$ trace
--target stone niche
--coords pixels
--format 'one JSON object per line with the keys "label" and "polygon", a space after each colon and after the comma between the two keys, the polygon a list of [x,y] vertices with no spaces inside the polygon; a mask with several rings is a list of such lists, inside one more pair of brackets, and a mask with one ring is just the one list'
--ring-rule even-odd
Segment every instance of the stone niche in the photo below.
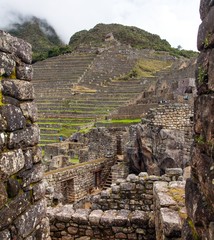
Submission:
{"label": "stone niche", "polygon": [[31,62],[31,45],[18,38],[13,37],[6,32],[0,31],[0,83],[1,87],[0,98],[0,239],[5,240],[19,239],[44,240],[48,239],[49,233],[49,223],[46,217],[46,201],[44,200],[45,190],[44,185],[42,181],[43,173],[41,162],[41,151],[38,146],[39,138],[39,129],[36,123],[37,119],[37,109],[34,100],[34,90],[31,82],[33,73]]}

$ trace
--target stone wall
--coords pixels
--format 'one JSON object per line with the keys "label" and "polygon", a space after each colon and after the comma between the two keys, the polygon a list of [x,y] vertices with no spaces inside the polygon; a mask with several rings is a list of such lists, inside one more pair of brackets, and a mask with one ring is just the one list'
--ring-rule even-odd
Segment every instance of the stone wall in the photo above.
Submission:
{"label": "stone wall", "polygon": [[185,130],[190,129],[188,130],[192,131],[193,119],[193,110],[191,106],[187,104],[164,104],[157,108],[151,109],[150,109],[147,116],[147,119],[150,119],[150,125],[158,126],[162,126],[164,128],[171,130],[177,129],[178,130]]}
{"label": "stone wall", "polygon": [[110,170],[114,163],[114,159],[110,158],[105,159],[99,159],[92,161],[72,166],[66,167],[61,169],[50,171],[45,174],[45,178],[48,184],[48,191],[47,198],[49,198],[49,205],[53,204],[55,200],[59,200],[65,203],[72,203],[81,199],[85,197],[89,194],[96,188],[102,186],[105,182],[110,172]]}
{"label": "stone wall", "polygon": [[183,229],[183,239],[207,239],[209,240],[214,239],[214,123],[213,125],[214,117],[214,2],[207,0],[201,0],[200,9],[200,13],[202,22],[199,28],[197,45],[199,51],[201,51],[198,58],[196,72],[196,83],[198,92],[198,96],[195,101],[194,112],[194,124],[195,140],[191,163],[192,170],[191,174],[191,178],[187,180],[186,189],[186,204],[188,217]]}
{"label": "stone wall", "polygon": [[43,173],[41,162],[41,152],[37,145],[39,141],[39,129],[36,123],[37,117],[37,110],[34,101],[34,90],[31,82],[33,73],[31,64],[31,45],[0,30],[0,77],[1,81],[0,106],[0,196],[0,239],[8,240],[17,239],[40,240],[48,238],[49,225],[46,216],[46,202],[44,199],[45,189],[42,181]]}
{"label": "stone wall", "polygon": [[[91,209],[75,209],[70,205],[66,205],[62,207],[52,208],[47,209],[51,224],[51,234],[52,240],[62,239],[63,240],[82,239],[81,236],[88,240],[93,239],[111,239],[152,240],[156,239],[155,234],[155,228],[161,227],[158,223],[155,227],[154,210],[154,202],[157,203],[160,201],[157,196],[160,196],[162,192],[156,187],[155,196],[153,193],[154,184],[158,184],[162,186],[163,182],[166,186],[170,185],[174,191],[178,187],[184,187],[184,182],[180,181],[174,181],[180,179],[182,173],[182,169],[169,169],[166,175],[162,177],[150,176],[146,173],[142,173],[138,176],[132,174],[127,177],[127,179],[121,180],[111,186],[107,191],[103,191],[98,195],[91,198]],[[173,224],[169,225],[163,225],[162,228],[164,232],[171,232],[167,239],[176,239],[177,233],[177,228]],[[173,216],[177,217],[178,208],[174,208]],[[172,202],[169,201],[167,206],[172,206]],[[179,230],[181,230],[181,226],[179,224]],[[179,211],[181,206],[179,202]],[[173,204],[176,205],[174,200]]]}

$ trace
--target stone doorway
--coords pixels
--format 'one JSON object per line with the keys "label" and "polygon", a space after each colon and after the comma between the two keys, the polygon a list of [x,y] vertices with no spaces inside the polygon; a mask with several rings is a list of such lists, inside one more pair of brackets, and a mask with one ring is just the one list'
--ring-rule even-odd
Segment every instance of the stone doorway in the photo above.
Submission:
{"label": "stone doorway", "polygon": [[69,203],[73,203],[75,200],[74,185],[74,179],[70,179],[66,181],[63,181],[61,184],[62,192],[64,199],[64,204]]}
{"label": "stone doorway", "polygon": [[101,183],[101,170],[94,172],[94,187],[100,187]]}

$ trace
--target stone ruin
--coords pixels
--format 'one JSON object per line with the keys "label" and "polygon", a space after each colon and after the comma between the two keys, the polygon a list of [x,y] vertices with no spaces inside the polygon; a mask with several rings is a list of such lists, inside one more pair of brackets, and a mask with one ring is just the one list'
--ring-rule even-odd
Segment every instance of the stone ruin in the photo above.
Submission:
{"label": "stone ruin", "polygon": [[49,233],[49,222],[46,215],[46,202],[44,198],[45,188],[42,181],[43,175],[43,171],[41,161],[41,151],[38,147],[39,137],[39,129],[36,123],[37,119],[37,113],[34,101],[34,92],[31,81],[33,72],[31,64],[31,45],[0,30],[0,73],[1,85],[0,106],[0,126],[1,130],[0,139],[0,149],[1,147],[0,159],[0,239],[4,240],[25,239],[48,239]]}
{"label": "stone ruin", "polygon": [[[37,117],[33,90],[31,82],[32,77],[31,56],[31,47],[23,41],[1,31],[0,52],[1,90],[1,116],[0,197],[0,239],[41,240],[46,239],[59,240],[120,239],[206,239],[210,240],[214,238],[213,173],[213,104],[213,18],[214,14],[213,1],[201,0],[200,10],[202,22],[199,29],[198,40],[198,48],[201,52],[197,62],[196,75],[198,96],[195,101],[194,112],[194,119],[192,115],[192,109],[184,105],[174,104],[150,110],[142,123],[124,130],[107,129],[103,128],[93,130],[80,142],[67,142],[53,146],[48,155],[52,158],[56,157],[54,166],[44,176],[49,183],[47,187],[42,181],[43,173],[41,161],[41,152],[38,147],[39,137],[39,130],[36,124]],[[77,165],[69,165],[69,159],[63,159],[64,154],[70,157],[78,153],[82,161]],[[185,180],[181,168],[191,165],[191,176]],[[94,188],[104,187],[105,183],[111,176],[111,185],[103,191],[96,192]],[[190,154],[192,142],[192,120],[194,120],[194,141],[191,159]],[[63,206],[60,202],[60,196],[50,196],[53,191],[61,195]],[[49,206],[46,214],[46,199]],[[97,144],[92,143],[96,138]],[[57,155],[51,155],[55,151]],[[131,172],[139,174],[128,174]]]}

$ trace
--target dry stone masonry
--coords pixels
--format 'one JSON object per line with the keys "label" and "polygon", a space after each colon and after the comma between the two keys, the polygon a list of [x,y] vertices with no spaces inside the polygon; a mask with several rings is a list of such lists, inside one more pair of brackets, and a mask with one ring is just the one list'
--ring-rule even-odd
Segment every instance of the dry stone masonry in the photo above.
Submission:
{"label": "dry stone masonry", "polygon": [[202,22],[199,28],[197,45],[200,52],[197,63],[196,75],[198,96],[195,102],[194,116],[195,122],[194,124],[195,140],[191,163],[192,170],[191,177],[186,184],[186,204],[188,217],[183,229],[183,239],[207,239],[209,240],[214,239],[214,121],[214,71],[214,2],[209,0],[201,0],[200,9],[200,13]]}
{"label": "dry stone masonry", "polygon": [[36,123],[37,117],[37,110],[34,101],[34,90],[31,82],[33,73],[31,62],[31,45],[0,30],[0,78],[1,82],[0,105],[0,195],[0,239],[3,240],[44,240],[48,239],[49,233],[49,223],[46,217],[46,202],[44,199],[45,189],[42,181],[43,173],[41,162],[41,152],[37,145],[39,141],[39,129]]}

